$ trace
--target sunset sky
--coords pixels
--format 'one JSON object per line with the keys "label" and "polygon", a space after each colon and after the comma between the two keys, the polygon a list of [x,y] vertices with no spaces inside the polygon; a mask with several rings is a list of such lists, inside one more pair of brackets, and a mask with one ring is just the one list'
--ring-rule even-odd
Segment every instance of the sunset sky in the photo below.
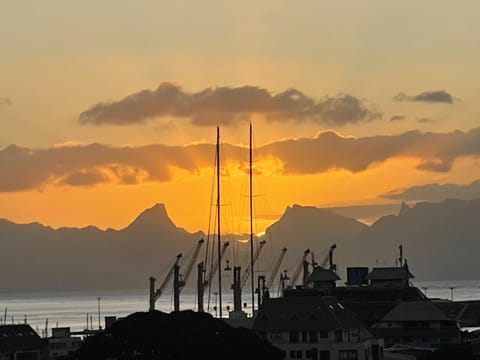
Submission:
{"label": "sunset sky", "polygon": [[338,206],[442,199],[470,189],[470,184],[480,178],[480,21],[480,3],[476,0],[442,1],[434,0],[393,2],[382,0],[348,1],[166,1],[19,1],[2,2],[0,13],[0,217],[17,222],[37,221],[54,227],[96,225],[101,228],[126,226],[140,211],[163,202],[175,223],[191,231],[207,229],[211,201],[216,130],[220,125],[222,146],[222,205],[229,231],[244,231],[247,188],[248,122],[253,123],[255,151],[255,193],[257,232],[279,216],[288,205]]}

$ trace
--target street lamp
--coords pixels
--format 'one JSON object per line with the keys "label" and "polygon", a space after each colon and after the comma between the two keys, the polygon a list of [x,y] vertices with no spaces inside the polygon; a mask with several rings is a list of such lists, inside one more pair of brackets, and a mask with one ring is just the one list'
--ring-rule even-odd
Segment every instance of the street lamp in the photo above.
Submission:
{"label": "street lamp", "polygon": [[100,331],[101,329],[101,322],[100,318],[101,320],[100,304],[101,297],[97,297],[98,307],[98,324]]}

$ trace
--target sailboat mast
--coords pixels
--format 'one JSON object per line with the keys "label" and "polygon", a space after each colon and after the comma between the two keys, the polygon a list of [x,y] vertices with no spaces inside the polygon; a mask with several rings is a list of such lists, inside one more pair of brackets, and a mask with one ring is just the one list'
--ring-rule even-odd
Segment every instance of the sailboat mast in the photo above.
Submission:
{"label": "sailboat mast", "polygon": [[220,233],[221,227],[220,217],[221,213],[220,208],[220,133],[218,125],[217,127],[217,139],[216,148],[217,182],[217,238],[218,272],[218,285],[219,307],[219,317],[222,318],[222,290],[221,267],[221,237]]}
{"label": "sailboat mast", "polygon": [[254,257],[253,228],[253,180],[252,182],[253,177],[252,164],[253,159],[252,146],[252,125],[250,122],[249,141],[249,196],[250,218],[250,253],[251,285],[251,290],[252,312],[252,316],[254,316],[255,308],[254,273]]}

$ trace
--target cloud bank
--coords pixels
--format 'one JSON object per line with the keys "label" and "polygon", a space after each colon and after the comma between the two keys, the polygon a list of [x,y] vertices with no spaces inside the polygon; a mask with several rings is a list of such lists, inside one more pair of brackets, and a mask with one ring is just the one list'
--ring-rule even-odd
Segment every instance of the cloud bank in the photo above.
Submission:
{"label": "cloud bank", "polygon": [[471,183],[463,185],[453,184],[424,184],[426,185],[415,186],[405,189],[396,190],[383,194],[382,197],[392,199],[406,201],[428,201],[439,202],[449,198],[453,199],[472,200],[480,198],[480,180],[477,180]]}
{"label": "cloud bank", "polygon": [[254,114],[263,116],[270,121],[293,121],[302,122],[309,121],[323,124],[340,126],[350,123],[356,123],[373,120],[381,117],[374,107],[365,100],[346,94],[341,94],[331,97],[326,97],[317,101],[296,89],[292,88],[279,93],[273,93],[264,88],[253,86],[208,88],[195,93],[186,92],[179,86],[173,83],[163,82],[154,90],[143,90],[117,101],[98,103],[80,114],[78,120],[80,124],[107,125],[126,125],[143,123],[152,118],[171,117],[187,119],[190,123],[198,126],[221,125],[234,125],[239,122],[247,120]]}
{"label": "cloud bank", "polygon": [[[194,175],[213,168],[215,148],[214,144],[200,144],[184,146],[167,146],[158,144],[136,147],[115,147],[98,144],[73,144],[69,146],[54,147],[42,149],[32,149],[12,145],[0,151],[0,192],[6,192],[39,189],[47,185],[66,186],[92,186],[97,184],[108,183],[128,185],[150,182],[167,182],[173,179],[176,169],[184,170]],[[480,127],[466,132],[458,131],[447,133],[437,133],[412,131],[397,135],[381,135],[361,138],[343,137],[332,131],[321,132],[316,138],[293,139],[274,142],[255,149],[256,164],[260,173],[262,161],[276,164],[275,171],[279,174],[291,175],[300,174],[316,174],[335,169],[345,169],[352,172],[364,171],[389,159],[401,157],[417,159],[417,170],[436,172],[449,172],[457,158],[471,156],[476,157],[480,156]],[[222,144],[228,164],[244,172],[247,167],[248,149],[237,145]]]}
{"label": "cloud bank", "polygon": [[393,101],[405,101],[415,102],[438,103],[444,103],[451,104],[455,101],[451,94],[444,90],[438,90],[436,91],[426,91],[416,95],[411,96],[401,92],[393,97]]}

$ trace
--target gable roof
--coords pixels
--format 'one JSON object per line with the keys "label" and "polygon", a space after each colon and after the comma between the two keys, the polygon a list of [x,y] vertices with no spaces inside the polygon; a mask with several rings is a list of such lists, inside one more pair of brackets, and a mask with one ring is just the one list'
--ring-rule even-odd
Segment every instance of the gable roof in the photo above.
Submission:
{"label": "gable roof", "polygon": [[266,299],[259,310],[253,326],[254,330],[261,331],[267,331],[271,330],[278,331],[333,330],[338,329],[357,328],[362,327],[361,323],[339,302],[337,298],[330,296],[288,296],[280,298],[272,298]]}
{"label": "gable roof", "polygon": [[306,281],[307,283],[320,282],[330,282],[338,280],[340,280],[340,278],[334,271],[330,269],[326,269],[319,266],[318,266],[314,268],[312,272],[308,277]]}
{"label": "gable roof", "polygon": [[417,321],[451,321],[452,319],[447,317],[444,312],[439,309],[436,304],[428,300],[423,301],[417,301],[401,302],[396,306],[382,318],[381,322],[394,322]]}
{"label": "gable roof", "polygon": [[378,268],[373,268],[371,272],[367,276],[367,280],[375,281],[382,280],[405,280],[408,272],[408,279],[415,278],[408,270],[403,267],[380,267]]}
{"label": "gable roof", "polygon": [[45,347],[45,343],[41,338],[29,325],[23,324],[16,325],[0,325],[0,350],[28,349],[40,349]]}

